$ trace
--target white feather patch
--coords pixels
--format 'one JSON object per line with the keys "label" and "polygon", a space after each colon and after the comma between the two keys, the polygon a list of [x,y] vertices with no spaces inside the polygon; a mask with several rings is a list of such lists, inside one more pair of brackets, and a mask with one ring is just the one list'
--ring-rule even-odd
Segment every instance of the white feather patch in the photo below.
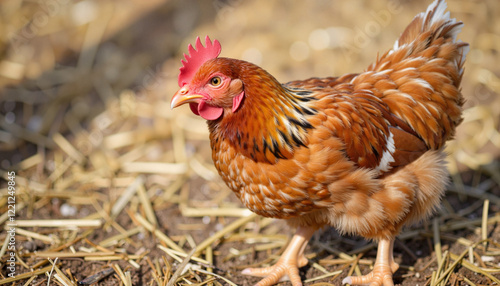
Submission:
{"label": "white feather patch", "polygon": [[391,168],[390,164],[395,161],[392,155],[394,153],[395,149],[393,134],[389,131],[389,136],[386,140],[386,149],[383,153],[382,157],[379,164],[375,169],[375,171],[379,172],[386,172],[390,170]]}
{"label": "white feather patch", "polygon": [[412,80],[416,82],[420,85],[427,89],[430,89],[433,93],[434,89],[430,84],[428,84],[430,83],[421,78],[416,78]]}
{"label": "white feather patch", "polygon": [[449,20],[450,18],[450,13],[446,11],[447,5],[448,4],[444,1],[439,2],[439,0],[435,0],[434,2],[429,5],[426,11],[426,17],[432,10],[436,9],[434,14],[433,15],[430,22],[432,26],[432,24],[441,20]]}

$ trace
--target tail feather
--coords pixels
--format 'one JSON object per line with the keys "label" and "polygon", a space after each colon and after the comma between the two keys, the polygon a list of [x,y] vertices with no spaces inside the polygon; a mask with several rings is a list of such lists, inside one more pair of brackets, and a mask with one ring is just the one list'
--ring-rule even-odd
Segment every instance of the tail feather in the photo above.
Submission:
{"label": "tail feather", "polygon": [[[469,51],[469,45],[457,39],[458,34],[460,33],[464,25],[462,22],[458,21],[454,18],[450,19],[450,12],[446,11],[447,7],[445,0],[436,0],[430,4],[425,12],[419,13],[407,27],[400,37],[395,43],[393,49],[389,53],[393,52],[402,46],[406,45],[410,45],[423,34],[432,33],[430,37],[428,45],[432,45],[435,40],[442,39],[451,39],[453,43],[457,43],[456,48],[458,52],[455,58],[455,60],[461,76],[463,73],[463,66],[466,56]],[[418,53],[418,50],[413,51]]]}
{"label": "tail feather", "polygon": [[410,44],[421,34],[430,31],[434,33],[434,39],[442,37],[446,39],[451,38],[453,42],[456,42],[457,35],[459,34],[463,26],[463,22],[457,22],[456,18],[450,19],[450,12],[446,11],[447,5],[444,0],[436,0],[431,4],[429,5],[426,11],[419,13],[407,27],[398,40],[395,42],[393,50],[397,50],[401,45]]}
{"label": "tail feather", "polygon": [[392,114],[400,118],[414,130],[430,149],[438,149],[453,136],[456,127],[461,121],[461,108],[464,102],[460,89],[460,85],[466,55],[469,49],[468,44],[458,41],[457,37],[463,27],[463,23],[450,18],[450,13],[446,11],[447,6],[445,0],[435,0],[425,11],[417,15],[404,31],[391,49],[369,67],[367,73],[372,73],[372,77],[375,87],[379,87],[379,95],[389,108]]}

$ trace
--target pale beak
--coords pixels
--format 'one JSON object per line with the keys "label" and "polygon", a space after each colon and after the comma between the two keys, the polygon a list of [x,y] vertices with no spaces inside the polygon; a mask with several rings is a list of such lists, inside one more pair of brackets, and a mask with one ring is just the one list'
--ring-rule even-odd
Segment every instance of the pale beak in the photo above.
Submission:
{"label": "pale beak", "polygon": [[199,99],[203,98],[203,95],[195,94],[189,94],[189,88],[186,84],[185,86],[178,90],[174,95],[171,101],[171,109],[175,108],[186,103],[197,103]]}

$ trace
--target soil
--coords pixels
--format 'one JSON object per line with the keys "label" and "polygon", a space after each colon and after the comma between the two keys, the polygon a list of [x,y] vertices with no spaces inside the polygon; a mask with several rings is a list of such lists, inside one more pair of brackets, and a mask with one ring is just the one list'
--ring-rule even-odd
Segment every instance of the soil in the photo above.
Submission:
{"label": "soil", "polygon": [[[197,245],[239,218],[232,216],[190,217],[183,215],[183,208],[244,208],[238,200],[213,172],[206,125],[186,111],[171,112],[168,103],[177,86],[177,76],[182,54],[198,35],[209,34],[223,43],[223,56],[244,58],[262,65],[283,82],[313,76],[329,76],[361,71],[376,58],[377,53],[388,49],[405,25],[429,4],[421,1],[307,1],[303,2],[218,0],[210,1],[139,1],[56,1],[59,6],[45,6],[44,1],[0,1],[0,11],[11,11],[2,22],[8,31],[24,31],[40,22],[34,21],[41,11],[51,16],[33,38],[22,38],[24,47],[18,50],[2,32],[0,50],[7,63],[0,61],[1,68],[12,62],[21,62],[25,70],[21,77],[12,79],[0,73],[0,109],[3,121],[13,114],[15,127],[0,123],[0,170],[15,170],[18,184],[16,220],[45,220],[99,218],[104,224],[99,228],[57,228],[25,227],[30,232],[61,241],[52,244],[28,234],[16,234],[17,275],[52,265],[46,258],[36,256],[37,251],[95,251],[94,246],[106,239],[141,225],[132,216],[137,213],[146,218],[147,211],[136,194],[116,217],[110,218],[112,207],[135,178],[142,175],[147,196],[158,222],[156,228],[169,237],[187,253]],[[476,222],[482,217],[485,197],[490,199],[489,218],[498,218],[500,211],[500,191],[498,175],[500,149],[497,141],[500,114],[498,107],[500,46],[497,35],[500,19],[499,1],[448,1],[452,16],[467,23],[461,36],[473,46],[463,81],[463,91],[467,99],[468,116],[450,147],[453,181],[435,218],[441,227],[464,222],[457,229],[440,231],[442,251],[458,255],[467,250],[463,240],[482,241],[481,225]],[[160,248],[165,243],[142,227],[139,232],[106,247],[116,253],[142,256],[136,260],[138,268],[124,258],[119,260],[91,261],[84,258],[57,258],[56,265],[70,279],[82,285],[123,285],[123,279],[114,270],[98,278],[102,272],[114,266],[130,273],[131,285],[165,285],[181,264]],[[258,247],[269,243],[265,236],[291,236],[294,232],[283,220],[256,219],[213,243],[213,265],[206,265],[191,261],[188,270],[174,285],[202,284],[229,285],[225,280],[195,271],[208,269],[238,285],[254,285],[260,279],[240,275],[242,268],[276,261],[282,247],[259,251]],[[307,285],[339,285],[351,268],[352,263],[332,264],[328,262],[339,258],[338,250],[367,262],[358,266],[362,274],[368,273],[376,255],[376,245],[359,237],[341,236],[334,228],[325,227],[314,235],[305,251],[310,264],[300,269],[302,280],[323,276],[322,266],[330,273],[342,269],[342,274],[304,283]],[[395,285],[430,285],[432,273],[438,270],[432,227],[433,219],[419,225],[407,227],[395,244],[394,257],[401,267],[394,275]],[[185,173],[126,171],[125,164],[132,162],[177,162],[181,153],[202,163],[208,171],[207,179],[195,171],[191,160]],[[478,266],[498,271],[490,274],[500,280],[500,226],[496,222],[487,226],[488,250],[477,246],[474,261]],[[493,285],[492,280],[460,264],[450,273],[448,285],[482,285]],[[67,150],[56,144],[43,145],[40,138],[53,138],[59,133],[85,157],[78,163]],[[320,50],[311,39],[314,31],[333,33],[331,46]],[[7,211],[7,181],[0,180],[0,214]],[[96,13],[82,24],[73,19],[76,12]],[[396,3],[400,9],[390,15],[388,22],[376,20]],[[0,278],[7,278],[7,251],[1,258]],[[48,285],[48,275],[40,274],[28,285]],[[128,133],[127,143],[116,147],[113,135]],[[364,44],[354,42],[346,47],[338,43],[357,36],[364,39]],[[298,47],[307,42],[307,53],[292,52],[292,46]],[[89,68],[79,60],[93,55],[93,47],[96,51]],[[173,191],[169,188],[184,175],[186,182]],[[242,237],[254,234],[258,242],[237,238],[237,233]],[[63,285],[54,277],[55,271],[50,277],[51,285]],[[25,285],[28,279],[20,279],[11,285]],[[180,137],[183,145],[180,153],[175,144]],[[378,33],[366,33],[376,24]],[[34,158],[35,163],[26,163],[25,158]],[[64,214],[68,206],[75,214]],[[3,231],[0,241],[4,241],[8,235]],[[83,46],[94,38],[94,45]],[[236,255],[249,250],[248,254]]]}

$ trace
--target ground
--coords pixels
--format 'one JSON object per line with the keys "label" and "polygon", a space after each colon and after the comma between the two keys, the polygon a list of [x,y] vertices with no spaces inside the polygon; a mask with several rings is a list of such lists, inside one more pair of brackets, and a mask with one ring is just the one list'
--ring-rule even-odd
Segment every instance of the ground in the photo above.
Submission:
{"label": "ground", "polygon": [[[0,190],[0,223],[5,230],[0,235],[0,284],[21,285],[155,285],[213,284],[218,285],[253,285],[259,280],[238,274],[245,267],[275,262],[293,232],[283,221],[257,217],[246,210],[218,176],[211,161],[208,133],[204,121],[185,110],[170,111],[169,100],[177,88],[177,76],[182,54],[198,35],[219,39],[223,47],[222,56],[246,59],[262,66],[283,82],[313,76],[326,76],[361,71],[382,52],[388,49],[417,12],[424,11],[429,1],[245,1],[140,1],[136,0],[32,1],[15,0],[0,2],[0,52]],[[500,5],[495,1],[447,1],[451,16],[466,22],[459,39],[471,43],[463,80],[463,92],[467,100],[463,123],[447,148],[452,179],[441,209],[430,220],[404,230],[395,243],[395,257],[401,267],[394,276],[396,285],[500,285],[500,174],[499,170],[500,136],[499,130],[500,54]],[[324,228],[314,235],[305,252],[311,262],[300,271],[306,285],[339,285],[348,274],[368,273],[375,259],[375,244],[358,237],[341,236],[333,228]]]}

